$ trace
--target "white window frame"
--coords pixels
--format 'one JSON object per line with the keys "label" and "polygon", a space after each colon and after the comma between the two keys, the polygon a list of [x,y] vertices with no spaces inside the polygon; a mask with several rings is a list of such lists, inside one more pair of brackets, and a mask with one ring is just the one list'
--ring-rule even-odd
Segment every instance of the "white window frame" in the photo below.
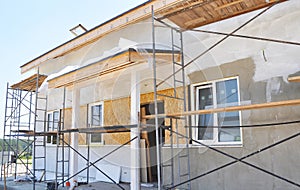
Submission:
{"label": "white window frame", "polygon": [[[96,103],[92,103],[88,105],[88,126],[91,128],[96,127],[100,127],[104,125],[104,103],[102,102],[94,102]],[[95,106],[99,106],[97,105],[101,105],[102,110],[101,111],[101,122],[99,126],[93,126],[92,123],[92,107]],[[98,133],[101,134],[101,141],[99,142],[92,142],[91,133],[89,136],[89,143],[92,144],[104,144],[103,138],[103,134],[102,133]]]}
{"label": "white window frame", "polygon": [[[202,88],[202,89],[207,88],[211,86],[212,87],[213,95],[213,106],[210,108],[213,109],[217,108],[216,83],[229,80],[236,79],[237,83],[238,96],[238,100],[237,104],[227,105],[225,106],[237,106],[241,104],[240,98],[240,94],[239,77],[237,76],[233,76],[235,77],[231,77],[215,80],[200,83],[192,84],[190,88],[191,88],[191,95],[192,111],[193,111],[197,110],[198,102],[199,95],[198,90]],[[241,146],[243,143],[243,137],[242,128],[241,126],[240,128],[240,141],[224,142],[219,142],[218,139],[218,128],[214,128],[213,135],[213,140],[198,140],[198,128],[196,127],[192,129],[192,137],[197,141],[207,145],[218,146]],[[199,125],[198,124],[199,115],[193,115],[192,118],[192,124],[195,126]],[[216,126],[218,125],[218,113],[213,113],[213,125]],[[239,115],[239,123],[240,127],[242,124],[242,118],[241,111],[238,111]],[[197,143],[194,142],[193,145],[202,146]]]}
{"label": "white window frame", "polygon": [[[46,131],[49,132],[57,131],[59,127],[60,123],[61,115],[60,110],[54,110],[52,111],[48,111],[47,114],[46,127]],[[48,135],[46,141],[47,144],[50,145],[55,145],[57,144],[57,140],[55,144],[54,141],[54,137],[57,138],[57,135]],[[54,113],[56,113],[57,111],[58,114],[57,129],[54,129]],[[52,129],[49,129],[49,114],[53,115],[52,116]],[[49,137],[51,142],[48,142],[48,139]]]}

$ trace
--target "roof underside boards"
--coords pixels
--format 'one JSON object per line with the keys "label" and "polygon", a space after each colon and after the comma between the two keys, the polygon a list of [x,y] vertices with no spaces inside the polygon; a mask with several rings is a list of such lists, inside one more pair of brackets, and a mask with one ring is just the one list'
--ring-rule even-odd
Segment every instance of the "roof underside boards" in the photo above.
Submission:
{"label": "roof underside boards", "polygon": [[168,18],[177,25],[182,28],[187,29],[191,29],[202,26],[219,21],[239,15],[259,9],[265,7],[272,5],[273,3],[285,1],[283,0],[187,0],[176,6],[174,6],[162,13],[160,19]]}
{"label": "roof underside boards", "polygon": [[169,19],[179,26],[183,28],[189,29],[201,26],[252,11],[268,6],[275,2],[280,2],[286,0],[152,0],[138,6],[104,23],[69,41],[53,49],[30,61],[21,66],[21,73],[26,72],[44,62],[50,59],[57,58],[91,43],[92,43],[111,32],[119,30],[129,25],[151,17],[151,6],[153,6],[155,10],[155,14],[159,15],[163,18],[167,18]]}
{"label": "roof underside boards", "polygon": [[[109,57],[103,59],[96,62],[67,73],[52,79],[48,81],[48,88],[58,88],[64,86],[69,86],[75,83],[84,81],[110,73],[116,71],[123,69],[142,63],[148,62],[148,58],[152,56],[152,49],[145,50],[144,48],[142,53],[134,49],[130,48],[128,50],[121,52]],[[171,50],[156,50],[156,59],[162,62],[166,62],[170,63],[172,59],[172,54]],[[174,54],[176,62],[180,60],[180,53]]]}
{"label": "roof underside boards", "polygon": [[[31,76],[22,81],[11,86],[12,89],[15,89],[27,91],[36,91],[37,86],[38,88],[39,88],[47,77],[48,76],[35,74]],[[37,80],[38,81],[38,87],[37,85]]]}

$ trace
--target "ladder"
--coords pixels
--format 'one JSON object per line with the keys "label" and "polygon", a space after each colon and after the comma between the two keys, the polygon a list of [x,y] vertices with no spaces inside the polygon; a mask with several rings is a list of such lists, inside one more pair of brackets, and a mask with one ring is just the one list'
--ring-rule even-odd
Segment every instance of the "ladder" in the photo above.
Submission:
{"label": "ladder", "polygon": [[[155,109],[157,109],[157,100],[160,96],[166,99],[171,99],[178,104],[178,106],[182,112],[187,111],[186,93],[184,56],[183,49],[183,36],[181,31],[155,18],[152,12],[153,24],[152,28],[153,32],[153,58],[154,88],[154,97]],[[164,119],[169,119],[170,123],[169,133],[170,135],[170,141],[168,144],[160,143],[157,147],[157,151],[159,158],[158,163],[160,164],[160,168],[158,168],[161,180],[158,180],[158,189],[167,188],[171,188],[176,184],[190,180],[190,166],[189,143],[189,139],[185,138],[190,136],[188,128],[186,128],[188,120],[187,116],[182,116],[180,117],[167,117]],[[158,22],[170,30],[171,40],[171,44],[170,44],[172,56],[172,74],[171,78],[172,82],[173,94],[163,94],[162,92],[158,92],[158,88],[164,81],[158,83],[156,79],[156,74],[157,70],[156,66],[155,33],[155,22]],[[191,186],[190,181],[178,187],[181,189],[191,190]],[[156,127],[162,128],[157,121],[158,121],[158,114],[155,110]],[[180,61],[176,58],[180,55]],[[168,153],[164,153],[165,150],[169,150]]]}
{"label": "ladder", "polygon": [[[47,131],[47,103],[48,99],[47,95],[41,95],[39,91],[38,93],[38,88],[36,91],[35,108],[34,128],[34,132],[33,139],[34,137],[33,146],[33,174],[34,178],[33,189],[35,189],[36,182],[46,181],[47,177],[46,172],[46,146],[47,136],[45,135],[37,135],[37,133],[41,133],[41,134],[46,131]],[[37,179],[37,176],[39,176],[39,179]]]}
{"label": "ladder", "polygon": [[[55,179],[55,185],[56,183],[55,189],[57,189],[61,182],[63,187],[65,183],[63,183],[65,179],[69,178],[70,174],[69,168],[70,152],[70,146],[69,148],[70,142],[70,133],[67,140],[65,137],[65,133],[61,132],[64,128],[65,108],[65,104],[66,90],[64,87],[63,100],[63,107],[61,111],[60,112],[60,119],[58,125],[57,133],[56,138],[57,138],[56,151],[56,160]],[[65,141],[68,140],[68,142]]]}
{"label": "ladder", "polygon": [[8,168],[11,163],[10,163],[12,152],[11,154],[12,149],[11,144],[11,129],[10,131],[11,126],[13,123],[12,118],[11,120],[13,113],[13,109],[15,109],[14,102],[14,92],[9,88],[9,84],[7,82],[6,101],[5,108],[4,123],[3,134],[3,138],[1,146],[2,147],[1,158],[1,182],[3,179],[5,174],[7,176],[9,168],[8,170]]}
{"label": "ladder", "polygon": [[[15,166],[13,158],[17,155],[17,146],[16,141],[13,137],[13,135],[12,131],[18,129],[19,118],[17,116],[19,113],[20,108],[18,103],[19,95],[20,94],[19,90],[11,89],[7,83],[7,99],[5,113],[5,118],[4,131],[3,136],[4,134],[3,143],[3,148],[8,152],[3,152],[2,157],[2,164],[6,162],[6,167],[4,164],[3,169],[1,166],[1,170],[4,169],[6,170],[5,173],[7,176],[10,175],[16,176],[16,166]],[[1,179],[4,174],[4,171],[1,171]]]}
{"label": "ladder", "polygon": [[[173,74],[174,88],[174,97],[177,98],[181,97],[180,101],[182,106],[182,112],[187,112],[187,102],[185,78],[184,60],[183,45],[183,37],[182,32],[176,29],[171,29],[172,41],[172,54],[173,70],[174,76]],[[175,121],[175,129],[176,133],[181,133],[183,136],[176,134],[176,140],[177,148],[180,148],[180,145],[183,145],[182,150],[177,154],[178,170],[177,175],[178,175],[177,179],[177,183],[180,183],[184,181],[190,180],[190,170],[189,139],[185,138],[189,136],[189,131],[187,127],[188,121],[187,116],[182,116],[180,117],[172,117]],[[175,52],[180,52],[181,61],[178,63],[175,58]],[[190,183],[185,183],[185,189],[191,189]],[[176,38],[179,38],[179,44],[176,44]],[[180,126],[183,130],[178,130]],[[179,77],[176,76],[179,75]]]}

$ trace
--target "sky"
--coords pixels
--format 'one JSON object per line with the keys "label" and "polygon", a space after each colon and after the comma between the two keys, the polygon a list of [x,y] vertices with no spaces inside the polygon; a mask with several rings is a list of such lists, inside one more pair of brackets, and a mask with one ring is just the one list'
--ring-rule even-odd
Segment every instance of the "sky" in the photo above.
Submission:
{"label": "sky", "polygon": [[89,30],[102,23],[146,1],[147,0],[113,0],[109,1],[99,0],[28,0],[0,0],[0,62],[2,66],[0,70],[0,130],[3,131],[5,105],[6,99],[6,91],[7,83],[14,84],[21,80],[20,66],[48,51],[75,37],[69,30],[79,24],[81,24]]}

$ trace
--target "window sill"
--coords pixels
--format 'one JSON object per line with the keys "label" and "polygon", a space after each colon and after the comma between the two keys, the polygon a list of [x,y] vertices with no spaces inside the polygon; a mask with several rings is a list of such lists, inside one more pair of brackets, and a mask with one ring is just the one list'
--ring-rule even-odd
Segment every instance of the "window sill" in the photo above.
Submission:
{"label": "window sill", "polygon": [[[225,148],[229,147],[232,148],[230,147],[235,148],[239,148],[243,147],[243,144],[241,143],[237,144],[210,144],[212,145],[206,144],[206,145],[210,147],[220,147]],[[207,147],[202,145],[196,144],[189,144],[189,148],[205,148]],[[173,148],[184,148],[187,146],[184,144],[180,144],[177,146],[178,145],[173,145]],[[170,148],[170,144],[163,144],[165,145],[161,148],[169,149],[167,148]]]}
{"label": "window sill", "polygon": [[91,146],[89,147],[96,147],[103,146],[106,144],[100,143],[90,143],[89,145],[85,144],[81,144],[78,146],[85,147]]}
{"label": "window sill", "polygon": [[51,147],[56,147],[58,145],[55,144],[47,143],[46,146]]}
{"label": "window sill", "polygon": [[[210,147],[217,147],[228,148],[226,147],[231,148],[239,148],[243,147],[243,144],[242,143],[230,144],[208,144],[202,143]],[[205,148],[207,147],[199,144],[194,143],[193,145],[192,143],[190,147],[193,148]]]}

